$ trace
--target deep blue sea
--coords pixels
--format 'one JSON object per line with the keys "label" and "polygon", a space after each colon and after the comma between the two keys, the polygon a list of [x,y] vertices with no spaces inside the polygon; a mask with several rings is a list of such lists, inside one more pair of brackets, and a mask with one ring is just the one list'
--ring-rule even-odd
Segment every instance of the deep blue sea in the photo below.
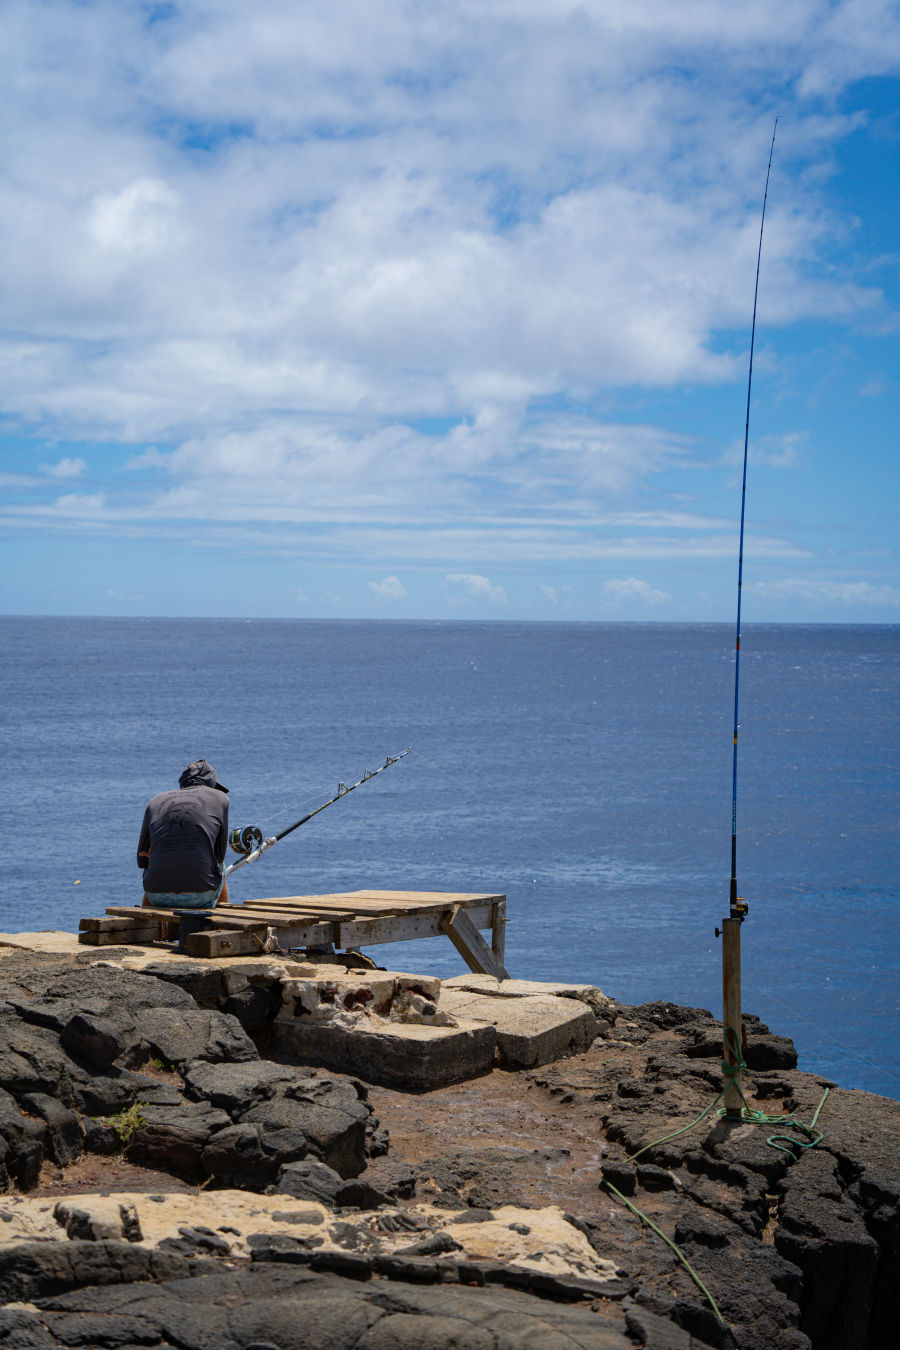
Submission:
{"label": "deep blue sea", "polygon": [[[0,930],[69,929],[109,905],[140,902],[135,847],[144,804],[191,760],[205,755],[231,790],[231,821],[276,830],[409,745],[414,753],[332,807],[232,878],[232,898],[376,888],[504,892],[509,898],[507,966],[515,977],[590,981],[626,1003],[662,999],[720,1010],[722,955],[713,931],[729,910],[734,634],[727,625],[2,618],[0,672],[5,807],[0,835]],[[738,828],[738,887],[751,906],[743,931],[743,1006],[795,1040],[804,1068],[871,1091],[900,1097],[896,1049],[898,991],[897,816],[900,626],[746,626],[742,645]],[[449,941],[439,940],[372,949],[379,963],[446,976],[465,969]]]}

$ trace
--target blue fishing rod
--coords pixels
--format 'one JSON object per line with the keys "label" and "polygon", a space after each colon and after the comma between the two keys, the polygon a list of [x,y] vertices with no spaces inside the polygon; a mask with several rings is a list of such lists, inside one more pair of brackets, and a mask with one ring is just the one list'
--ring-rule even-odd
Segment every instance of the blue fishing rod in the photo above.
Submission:
{"label": "blue fishing rod", "polygon": [[723,1007],[724,1069],[726,1084],[724,1103],[727,1116],[740,1118],[743,1100],[741,1084],[742,1043],[740,929],[749,909],[746,901],[738,895],[737,870],[737,811],[741,614],[751,392],[762,244],[768,192],[778,120],[776,115],[771,142],[762,208],[754,291],[745,420],[739,542],[735,660],[732,779],[732,820],[730,898],[729,915],[723,922]]}

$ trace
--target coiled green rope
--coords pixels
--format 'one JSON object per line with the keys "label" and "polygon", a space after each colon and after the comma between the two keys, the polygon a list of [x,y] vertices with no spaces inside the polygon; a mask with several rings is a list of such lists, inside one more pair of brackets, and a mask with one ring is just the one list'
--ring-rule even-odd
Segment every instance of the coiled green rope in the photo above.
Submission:
{"label": "coiled green rope", "polygon": [[[768,1114],[750,1107],[739,1085],[738,1090],[742,1104],[740,1122],[747,1124],[779,1125],[796,1131],[803,1137],[795,1138],[787,1134],[776,1133],[767,1137],[767,1144],[787,1154],[794,1162],[801,1155],[794,1151],[815,1148],[824,1136],[815,1129],[821,1111],[831,1089],[826,1088],[809,1125],[792,1116]],[[649,1150],[693,1130],[720,1102],[729,1088],[747,1067],[742,1055],[739,1033],[733,1028],[726,1025],[723,1038],[728,1051],[735,1062],[721,1060],[721,1069],[726,1082],[724,1087],[694,1121],[647,1144],[625,1159],[626,1164],[632,1162]],[[703,1294],[720,1324],[726,1325],[713,1296],[677,1244],[608,1180],[604,1177],[601,1183],[650,1228],[670,1247],[691,1278]],[[719,1114],[725,1116],[725,1109],[720,1107]]]}
{"label": "coiled green rope", "polygon": [[[739,1085],[737,1089],[742,1102],[741,1123],[783,1126],[796,1131],[803,1137],[795,1138],[786,1134],[775,1133],[767,1138],[767,1144],[796,1160],[800,1155],[793,1150],[814,1149],[821,1141],[824,1135],[815,1129],[819,1115],[830,1092],[830,1088],[826,1088],[809,1125],[792,1116],[781,1114],[768,1114],[750,1107]],[[736,1063],[732,1064],[723,1058],[721,1064],[722,1071],[727,1080],[724,1092],[747,1067],[742,1057],[739,1035],[733,1027],[724,1026],[724,1042]]]}

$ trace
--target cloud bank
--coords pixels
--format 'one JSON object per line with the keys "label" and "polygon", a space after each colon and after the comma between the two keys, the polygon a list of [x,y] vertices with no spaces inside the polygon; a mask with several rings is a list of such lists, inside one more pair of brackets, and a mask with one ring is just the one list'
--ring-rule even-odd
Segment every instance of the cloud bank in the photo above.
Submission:
{"label": "cloud bank", "polygon": [[[768,331],[804,322],[875,322],[886,314],[877,276],[828,266],[836,236],[854,229],[825,193],[834,150],[861,122],[840,100],[854,80],[895,73],[900,65],[900,25],[888,0],[767,0],[739,9],[713,0],[674,7],[665,0],[479,0],[424,7],[410,0],[339,0],[320,12],[285,1],[187,0],[156,7],[125,0],[10,0],[0,71],[10,143],[0,202],[3,247],[0,405],[9,431],[32,438],[44,478],[31,490],[23,480],[5,519],[24,528],[56,520],[134,532],[145,521],[256,528],[259,541],[308,522],[331,526],[328,540],[303,544],[348,559],[353,524],[390,567],[415,557],[446,567],[463,593],[494,558],[674,556],[719,551],[717,516],[673,492],[673,476],[728,460],[729,450],[653,416],[616,415],[622,394],[710,388],[742,378],[764,163],[776,107],[782,114],[777,168],[792,190],[772,197],[766,235],[765,300]],[[761,451],[785,469],[807,454],[807,432],[790,429]],[[797,556],[797,538],[772,530],[759,548]],[[86,472],[84,443],[111,447],[104,469]],[[52,495],[46,479],[85,479],[85,492]],[[382,521],[403,524],[389,551],[378,550]],[[391,573],[369,587],[380,600],[398,598]],[[46,440],[77,446],[48,469]],[[695,519],[688,539],[677,517]]]}

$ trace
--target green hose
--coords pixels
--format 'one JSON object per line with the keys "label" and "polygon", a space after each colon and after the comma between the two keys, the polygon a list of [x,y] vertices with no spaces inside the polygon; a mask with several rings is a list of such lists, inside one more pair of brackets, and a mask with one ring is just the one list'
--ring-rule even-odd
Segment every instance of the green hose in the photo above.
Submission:
{"label": "green hose", "polygon": [[[716,1107],[732,1084],[736,1085],[742,1102],[740,1123],[774,1125],[797,1131],[801,1138],[782,1133],[771,1134],[767,1139],[768,1145],[787,1154],[795,1162],[800,1155],[796,1150],[816,1148],[824,1136],[815,1129],[821,1111],[831,1089],[826,1088],[809,1125],[792,1116],[767,1114],[750,1107],[736,1079],[747,1067],[742,1055],[739,1033],[733,1028],[725,1025],[723,1038],[728,1051],[736,1062],[721,1061],[721,1069],[726,1082],[724,1087],[694,1121],[645,1145],[625,1159],[626,1163],[634,1162],[638,1157],[661,1144],[691,1131]],[[679,1247],[642,1211],[605,1178],[600,1182],[661,1238],[672,1249],[679,1261],[705,1297],[719,1322],[724,1326],[725,1322],[712,1295]],[[725,1108],[720,1108],[719,1115],[726,1116]]]}

